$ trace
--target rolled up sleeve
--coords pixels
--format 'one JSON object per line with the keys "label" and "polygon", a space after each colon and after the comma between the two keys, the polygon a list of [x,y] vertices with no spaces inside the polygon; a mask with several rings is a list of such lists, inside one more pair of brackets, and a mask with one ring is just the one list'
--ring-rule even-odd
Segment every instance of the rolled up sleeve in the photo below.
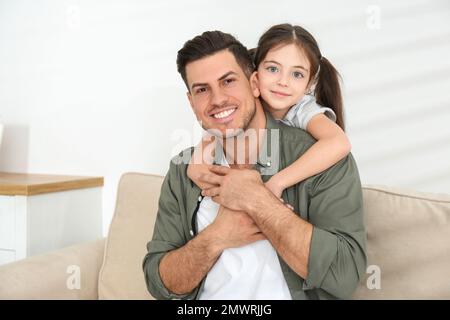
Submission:
{"label": "rolled up sleeve", "polygon": [[366,258],[365,245],[366,237],[363,219],[363,209],[361,185],[354,158],[350,155],[314,179],[310,186],[309,222],[314,226],[312,236],[308,266],[308,274],[303,286],[303,290],[316,289],[321,289],[338,298],[349,298],[357,286],[365,271],[366,265]]}
{"label": "rolled up sleeve", "polygon": [[162,258],[169,252],[177,249],[181,247],[188,241],[183,230],[183,226],[180,206],[183,204],[182,199],[178,199],[177,196],[180,192],[173,191],[180,186],[177,183],[177,173],[175,165],[171,162],[171,166],[165,178],[161,188],[161,192],[159,200],[158,211],[152,239],[147,245],[147,253],[143,261],[143,269],[146,283],[148,290],[153,297],[157,299],[194,299],[197,293],[198,288],[187,294],[180,295],[170,292],[165,286],[161,278],[159,271],[159,266]]}
{"label": "rolled up sleeve", "polygon": [[146,283],[148,289],[151,294],[155,299],[164,300],[191,300],[195,298],[200,287],[198,287],[191,292],[190,293],[181,295],[170,292],[165,286],[160,276],[159,271],[159,265],[162,258],[167,252],[159,253],[149,252],[146,256],[144,260],[143,266]]}

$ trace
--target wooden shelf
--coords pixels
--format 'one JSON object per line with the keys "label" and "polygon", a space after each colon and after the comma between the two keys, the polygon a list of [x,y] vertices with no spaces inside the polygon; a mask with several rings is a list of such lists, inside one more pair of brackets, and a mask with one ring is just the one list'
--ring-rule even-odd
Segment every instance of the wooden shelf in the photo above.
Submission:
{"label": "wooden shelf", "polygon": [[96,187],[102,187],[104,182],[103,177],[68,176],[62,175],[32,174],[12,173],[0,172],[0,195],[26,195],[24,196],[63,191]]}

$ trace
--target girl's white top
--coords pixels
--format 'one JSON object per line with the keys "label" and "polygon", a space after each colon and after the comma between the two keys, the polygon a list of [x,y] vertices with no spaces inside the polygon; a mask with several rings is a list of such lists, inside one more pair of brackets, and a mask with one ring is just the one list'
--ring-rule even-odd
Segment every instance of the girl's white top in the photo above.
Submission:
{"label": "girl's white top", "polygon": [[280,121],[288,125],[293,127],[300,128],[306,131],[307,126],[309,122],[315,115],[320,114],[325,114],[331,120],[335,122],[336,120],[336,116],[334,112],[331,108],[320,106],[316,101],[315,97],[312,95],[305,95],[297,104],[290,108],[290,109],[284,118]]}

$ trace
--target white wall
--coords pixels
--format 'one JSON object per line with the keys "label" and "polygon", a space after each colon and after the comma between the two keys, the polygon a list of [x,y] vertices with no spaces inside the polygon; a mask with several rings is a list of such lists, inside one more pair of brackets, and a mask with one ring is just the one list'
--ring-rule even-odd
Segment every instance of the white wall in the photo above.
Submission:
{"label": "white wall", "polygon": [[[194,142],[199,129],[185,97],[185,88],[176,71],[176,53],[185,41],[206,30],[217,29],[235,34],[247,47],[253,47],[264,30],[273,24],[287,22],[303,25],[315,35],[322,49],[322,53],[334,63],[343,76],[348,131],[363,183],[401,186],[432,192],[450,192],[450,5],[446,0],[356,1],[240,1],[172,1],[80,0],[63,1],[53,0],[27,1],[0,0],[0,121],[5,124],[4,140],[0,152],[0,171],[104,176],[104,233],[111,219],[118,180],[122,173],[132,171],[165,174],[171,154]],[[181,132],[188,132],[193,141],[179,140]]]}

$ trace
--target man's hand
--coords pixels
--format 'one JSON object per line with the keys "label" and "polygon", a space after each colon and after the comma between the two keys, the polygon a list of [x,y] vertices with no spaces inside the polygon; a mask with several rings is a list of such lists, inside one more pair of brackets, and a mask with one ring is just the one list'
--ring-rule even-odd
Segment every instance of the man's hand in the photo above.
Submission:
{"label": "man's hand", "polygon": [[268,189],[264,185],[258,172],[254,170],[242,169],[235,169],[219,166],[210,167],[210,173],[202,176],[207,182],[216,185],[215,187],[202,191],[203,195],[212,197],[215,202],[232,209],[244,211],[248,215],[274,247],[278,253],[294,271],[304,279],[308,277],[308,263],[313,229],[313,225],[302,219],[292,211],[292,207],[290,207],[278,198]]}
{"label": "man's hand", "polygon": [[248,205],[254,195],[268,191],[265,187],[261,179],[260,175],[256,170],[244,169],[233,169],[222,166],[209,166],[210,173],[202,175],[201,179],[204,182],[215,186],[202,191],[202,195],[212,197],[214,201],[230,209],[240,211],[247,211]]}
{"label": "man's hand", "polygon": [[267,239],[251,218],[244,212],[240,211],[236,211],[220,206],[218,214],[215,220],[210,226],[211,231],[214,233],[214,241],[217,248],[221,251],[228,248],[234,248],[243,246],[257,241]]}

